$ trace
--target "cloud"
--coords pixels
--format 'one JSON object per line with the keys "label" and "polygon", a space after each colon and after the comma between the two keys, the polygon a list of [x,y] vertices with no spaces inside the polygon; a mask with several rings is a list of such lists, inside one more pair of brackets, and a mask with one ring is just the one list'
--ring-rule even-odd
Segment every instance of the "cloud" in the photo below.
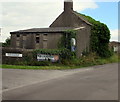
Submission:
{"label": "cloud", "polygon": [[[110,30],[111,36],[110,42],[111,41],[119,41],[120,43],[120,30],[116,29],[112,30]],[[119,33],[118,34],[118,32],[119,32]]]}
{"label": "cloud", "polygon": [[79,11],[81,11],[89,8],[92,9],[98,8],[98,5],[94,2],[92,1],[94,0],[83,0],[85,1],[81,0],[74,0],[74,10]]}
{"label": "cloud", "polygon": [[[10,36],[9,32],[23,29],[34,28],[38,28],[49,27],[49,26],[63,11],[64,4],[64,0],[46,0],[42,0],[38,2],[3,2],[1,8],[2,6],[2,13],[0,13],[0,16],[2,16],[2,41],[3,41],[9,36]],[[74,2],[74,10],[76,11],[80,11],[89,8],[93,8],[91,9],[97,8],[97,6],[93,0],[89,0],[89,2],[82,2],[82,0],[73,0]],[[23,0],[26,1],[28,0]],[[36,1],[38,0],[34,0]]]}

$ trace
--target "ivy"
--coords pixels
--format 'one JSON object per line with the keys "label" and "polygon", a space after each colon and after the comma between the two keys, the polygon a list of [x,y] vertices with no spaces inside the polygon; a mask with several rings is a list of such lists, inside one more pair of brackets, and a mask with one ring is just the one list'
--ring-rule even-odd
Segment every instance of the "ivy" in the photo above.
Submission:
{"label": "ivy", "polygon": [[90,43],[91,52],[95,52],[101,57],[110,57],[112,54],[110,50],[109,49],[109,44],[110,36],[110,32],[106,24],[102,23],[98,21],[97,21],[91,17],[89,16],[83,15],[85,14],[81,14],[77,13],[82,16],[92,24],[91,34],[91,38]]}
{"label": "ivy", "polygon": [[35,52],[34,53],[47,54],[53,55],[57,54],[61,54],[61,51],[63,50],[59,49],[60,50],[56,49],[52,50],[54,49],[37,49],[33,51]]}
{"label": "ivy", "polygon": [[33,54],[35,58],[38,53],[42,54],[55,55],[59,55],[61,59],[71,59],[75,56],[75,52],[71,52],[71,38],[76,38],[76,32],[73,30],[69,30],[65,31],[58,44],[58,49],[37,49],[33,51]]}
{"label": "ivy", "polygon": [[[73,52],[71,51],[71,39],[74,38],[76,39],[76,31],[75,30],[67,30],[65,31],[58,44],[58,48],[63,48],[63,49],[67,49],[69,53],[69,54],[66,55],[71,56],[71,57],[69,57],[68,59],[71,59],[74,58],[76,56],[76,52]],[[67,56],[64,54],[64,56]],[[70,54],[70,55],[69,55]]]}
{"label": "ivy", "polygon": [[37,49],[32,52],[34,56],[33,56],[35,59],[38,53],[40,54],[53,55],[59,55],[62,61],[62,59],[71,59],[73,55],[73,53],[71,53],[71,51],[65,48],[60,48],[62,49]]}
{"label": "ivy", "polygon": [[61,48],[65,48],[71,50],[71,40],[72,38],[76,38],[76,31],[74,30],[69,30],[65,31],[59,42],[58,47]]}

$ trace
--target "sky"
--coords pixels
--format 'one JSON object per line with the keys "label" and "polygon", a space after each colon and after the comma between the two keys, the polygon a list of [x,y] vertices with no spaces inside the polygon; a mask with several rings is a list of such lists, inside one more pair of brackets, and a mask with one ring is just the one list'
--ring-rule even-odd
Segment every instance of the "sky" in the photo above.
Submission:
{"label": "sky", "polygon": [[98,6],[98,8],[94,9],[86,9],[80,12],[87,15],[88,15],[92,17],[96,20],[106,24],[110,30],[111,35],[111,39],[109,40],[114,41],[118,41],[118,2],[96,2],[96,3]]}
{"label": "sky", "polygon": [[[1,41],[4,42],[6,38],[10,36],[10,32],[20,30],[32,28],[44,28],[49,27],[50,24],[62,13],[64,5],[64,0],[40,0],[36,2],[31,2],[24,0],[24,2],[21,0],[21,2],[1,2],[0,5],[0,27],[2,27],[2,33],[1,37],[2,37]],[[118,2],[112,2],[114,1],[109,2],[105,2],[92,0],[87,0],[87,2],[83,2],[83,0],[73,0],[74,4],[74,10],[80,13],[84,13],[82,14],[88,15],[101,22],[106,24],[110,30],[111,36],[110,42],[111,41],[118,41]]]}

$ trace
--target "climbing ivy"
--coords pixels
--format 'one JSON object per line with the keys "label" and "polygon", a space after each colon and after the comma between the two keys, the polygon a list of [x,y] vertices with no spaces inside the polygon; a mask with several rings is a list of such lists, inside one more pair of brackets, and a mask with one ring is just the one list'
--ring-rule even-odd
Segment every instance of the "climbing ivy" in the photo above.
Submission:
{"label": "climbing ivy", "polygon": [[92,24],[91,34],[91,38],[90,43],[91,52],[95,52],[101,57],[109,57],[113,54],[112,53],[109,48],[110,33],[110,32],[106,24],[102,23],[98,21],[97,21],[91,17],[89,16],[83,15],[85,14],[79,14],[78,12],[79,15],[83,17],[87,20]]}
{"label": "climbing ivy", "polygon": [[[90,50],[91,52],[95,52],[97,54],[101,57],[106,57],[106,58],[111,56],[112,54],[112,53],[109,48],[110,32],[106,24],[99,22],[101,21],[96,21],[96,20],[89,16],[87,16],[83,14],[78,13],[78,15],[82,16],[82,17],[92,24],[91,28],[91,32],[90,45]],[[60,48],[66,48],[70,50],[71,48],[71,38],[76,38],[76,32],[73,30],[67,30],[69,31],[65,31],[62,38],[60,40],[58,46]]]}
{"label": "climbing ivy", "polygon": [[[74,30],[66,30],[63,35],[60,39],[59,43],[58,44],[58,48],[60,48],[67,49],[69,53],[71,56],[69,59],[76,57],[76,52],[72,52],[71,49],[71,39],[74,38],[76,39],[76,31]],[[65,53],[64,55],[66,56]]]}
{"label": "climbing ivy", "polygon": [[71,40],[72,38],[76,38],[76,31],[74,30],[69,30],[65,31],[59,42],[58,47],[61,48],[65,48],[71,50]]}

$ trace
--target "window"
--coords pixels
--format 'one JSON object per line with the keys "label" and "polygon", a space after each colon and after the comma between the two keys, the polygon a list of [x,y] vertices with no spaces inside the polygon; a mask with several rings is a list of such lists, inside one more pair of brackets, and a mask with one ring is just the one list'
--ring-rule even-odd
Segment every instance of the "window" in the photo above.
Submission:
{"label": "window", "polygon": [[36,37],[36,43],[39,43],[39,37]]}
{"label": "window", "polygon": [[26,40],[26,35],[23,35],[23,40]]}
{"label": "window", "polygon": [[20,35],[18,34],[15,36],[20,37]]}
{"label": "window", "polygon": [[26,35],[23,35],[23,48],[26,48]]}

